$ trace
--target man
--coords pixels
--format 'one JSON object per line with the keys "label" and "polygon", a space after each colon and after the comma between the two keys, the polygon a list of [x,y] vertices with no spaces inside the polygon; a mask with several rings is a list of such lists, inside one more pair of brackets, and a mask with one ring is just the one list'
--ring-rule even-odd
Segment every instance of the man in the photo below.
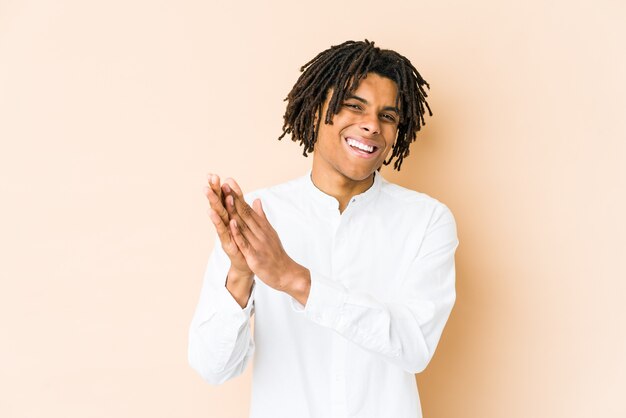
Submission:
{"label": "man", "polygon": [[[220,240],[209,261],[199,302],[189,332],[189,362],[209,383],[218,384],[242,373],[254,353],[251,418],[418,417],[422,415],[414,374],[423,370],[432,357],[455,300],[454,254],[458,244],[454,218],[447,207],[433,198],[387,182],[378,171],[394,159],[398,170],[429,110],[424,86],[430,87],[406,58],[391,50],[381,50],[366,40],[333,46],[302,67],[302,74],[289,94],[282,135],[289,134],[304,146],[304,156],[313,151],[312,169],[306,176],[244,196],[232,178],[222,183],[217,175],[211,175],[205,192],[211,206],[209,213]],[[251,334],[250,317],[256,314],[254,339]]]}

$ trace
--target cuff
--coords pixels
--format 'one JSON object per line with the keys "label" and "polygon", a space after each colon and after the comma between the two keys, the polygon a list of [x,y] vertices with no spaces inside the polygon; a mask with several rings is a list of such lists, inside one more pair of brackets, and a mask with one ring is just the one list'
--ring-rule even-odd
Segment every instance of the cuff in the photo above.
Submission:
{"label": "cuff", "polygon": [[309,295],[305,307],[292,297],[291,304],[293,309],[298,312],[302,312],[312,321],[325,326],[332,326],[336,324],[340,317],[347,298],[347,289],[340,283],[315,273],[311,271],[311,286]]}
{"label": "cuff", "polygon": [[253,309],[255,292],[256,286],[256,276],[252,286],[250,295],[248,299],[247,304],[243,309],[237,302],[233,296],[226,287],[226,285],[220,286],[220,289],[217,293],[217,308],[226,312],[243,313],[245,317],[249,318]]}
{"label": "cuff", "polygon": [[233,297],[224,284],[215,286],[211,292],[211,299],[207,305],[210,306],[210,311],[204,314],[201,322],[204,323],[217,315],[221,316],[219,322],[224,326],[229,327],[235,324],[239,327],[249,320],[254,311],[254,301],[256,282],[253,282],[251,293],[246,306],[242,308]]}

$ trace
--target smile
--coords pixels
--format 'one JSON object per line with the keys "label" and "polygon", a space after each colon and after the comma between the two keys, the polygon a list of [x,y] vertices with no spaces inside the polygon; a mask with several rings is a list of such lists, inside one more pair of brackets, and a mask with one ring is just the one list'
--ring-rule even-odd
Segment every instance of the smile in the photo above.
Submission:
{"label": "smile", "polygon": [[371,157],[375,155],[378,148],[377,146],[365,143],[356,139],[349,137],[348,136],[345,140],[349,150],[354,154],[358,156],[367,158]]}

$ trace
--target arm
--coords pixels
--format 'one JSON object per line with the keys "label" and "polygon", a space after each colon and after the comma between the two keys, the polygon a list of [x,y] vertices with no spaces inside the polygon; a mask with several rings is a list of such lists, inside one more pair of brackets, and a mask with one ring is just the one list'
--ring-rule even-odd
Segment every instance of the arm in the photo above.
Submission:
{"label": "arm", "polygon": [[[220,245],[216,245],[207,267],[200,298],[189,331],[188,359],[191,366],[209,383],[218,384],[242,373],[254,350],[254,343],[251,336],[249,321],[254,309],[254,286],[253,275],[229,233],[228,228],[229,215],[223,205],[222,187],[231,192],[233,191],[225,184],[220,187],[220,179],[215,175],[209,175],[209,183],[205,189],[205,194],[210,204],[209,215],[216,229]],[[235,183],[234,192],[242,193]]]}
{"label": "arm", "polygon": [[225,286],[226,277],[229,269],[230,261],[220,246],[216,245],[207,267],[199,301],[190,326],[188,348],[188,359],[191,367],[199,373],[206,382],[213,384],[220,384],[242,373],[254,352],[254,342],[251,334],[250,319],[254,312],[254,282],[252,286],[251,293],[244,308],[241,307]]}
{"label": "arm", "polygon": [[430,227],[417,255],[413,261],[395,298],[390,301],[382,301],[367,293],[354,291],[331,279],[311,271],[311,287],[306,307],[293,300],[293,306],[314,322],[333,329],[357,345],[411,373],[419,373],[425,369],[433,355],[456,298],[454,253],[458,245],[454,220],[447,208],[445,213]]}
{"label": "arm", "polygon": [[335,330],[349,340],[374,354],[382,357],[409,372],[415,373],[423,371],[433,355],[456,298],[454,256],[458,243],[454,218],[448,208],[442,205],[435,215],[395,297],[389,301],[382,301],[367,293],[350,290],[340,283],[297,264],[286,254],[275,231],[269,223],[258,200],[253,202],[254,210],[241,199],[228,197],[226,205],[235,207],[230,224],[232,236],[255,275],[269,286],[292,295],[294,308],[303,312],[312,321]]}

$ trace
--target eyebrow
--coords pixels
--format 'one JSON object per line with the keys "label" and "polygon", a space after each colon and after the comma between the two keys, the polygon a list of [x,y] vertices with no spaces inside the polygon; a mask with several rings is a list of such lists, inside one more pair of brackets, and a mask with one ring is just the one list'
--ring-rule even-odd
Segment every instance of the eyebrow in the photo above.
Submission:
{"label": "eyebrow", "polygon": [[[355,95],[351,95],[346,98],[347,99],[354,99],[366,105],[369,105],[369,102],[365,99]],[[394,106],[385,106],[382,110],[392,111],[396,112],[399,116],[400,113],[398,108]]]}

